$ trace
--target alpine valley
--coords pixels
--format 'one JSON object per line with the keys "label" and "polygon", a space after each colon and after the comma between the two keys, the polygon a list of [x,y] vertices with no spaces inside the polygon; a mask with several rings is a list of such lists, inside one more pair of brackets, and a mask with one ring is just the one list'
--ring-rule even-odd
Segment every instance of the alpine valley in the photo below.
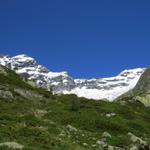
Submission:
{"label": "alpine valley", "polygon": [[150,150],[150,68],[141,68],[122,71],[120,74],[115,77],[94,79],[74,79],[65,72],[52,72],[37,63],[36,60],[26,55],[20,55],[13,57],[2,55],[0,57],[0,150]]}

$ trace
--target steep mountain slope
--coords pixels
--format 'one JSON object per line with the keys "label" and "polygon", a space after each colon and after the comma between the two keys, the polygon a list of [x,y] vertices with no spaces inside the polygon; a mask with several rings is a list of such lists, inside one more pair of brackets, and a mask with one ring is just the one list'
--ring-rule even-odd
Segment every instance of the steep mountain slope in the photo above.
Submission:
{"label": "steep mountain slope", "polygon": [[11,69],[17,71],[15,72],[31,80],[35,81],[38,86],[46,89],[51,90],[55,93],[72,94],[70,93],[75,94],[80,97],[83,97],[91,99],[107,99],[110,101],[114,100],[114,99],[130,90],[134,88],[139,79],[144,70],[146,70],[141,68],[129,70],[125,70],[115,77],[108,78],[92,79],[89,80],[85,79],[74,79],[70,76],[69,76],[67,72],[51,72],[47,69],[44,67],[40,65],[32,58],[26,55],[19,55],[14,57],[2,56],[0,58],[0,64],[6,66]]}
{"label": "steep mountain slope", "polygon": [[117,98],[115,101],[118,101],[122,103],[129,101],[138,101],[142,102],[145,106],[149,107],[150,105],[150,67],[148,68],[147,68],[141,76],[138,82],[134,88],[126,93]]}
{"label": "steep mountain slope", "polygon": [[40,99],[44,99],[48,95],[52,95],[52,93],[48,92],[43,89],[41,89],[33,88],[30,84],[29,86],[27,79],[26,81],[21,77],[14,72],[9,69],[5,67],[0,65],[0,97],[7,100],[12,101],[17,99],[21,99],[32,100],[37,98]]}
{"label": "steep mountain slope", "polygon": [[150,92],[150,67],[148,67],[145,71],[140,78],[140,79],[134,89],[135,92]]}
{"label": "steep mountain slope", "polygon": [[[4,67],[0,66],[0,90],[3,90],[0,93],[0,150],[10,150],[14,149],[27,150],[95,150],[150,150],[150,108],[137,101],[128,101],[128,103],[123,105],[119,103],[89,100],[84,98],[80,98],[74,95],[53,95],[49,92],[29,86],[27,80],[24,80],[14,72]],[[19,92],[15,90],[20,88]]]}

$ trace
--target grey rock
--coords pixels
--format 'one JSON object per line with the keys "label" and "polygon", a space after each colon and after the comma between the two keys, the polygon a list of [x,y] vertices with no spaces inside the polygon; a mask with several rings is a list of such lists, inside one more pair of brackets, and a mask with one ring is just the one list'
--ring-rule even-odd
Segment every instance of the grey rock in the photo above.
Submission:
{"label": "grey rock", "polygon": [[134,92],[145,92],[150,91],[150,67],[146,69],[140,78],[138,83],[137,84],[134,89]]}
{"label": "grey rock", "polygon": [[139,143],[140,144],[147,145],[147,142],[136,136],[132,133],[129,132],[128,135],[130,136],[130,140],[134,143]]}
{"label": "grey rock", "polygon": [[110,133],[106,132],[103,132],[102,137],[103,138],[111,138],[112,137]]}
{"label": "grey rock", "polygon": [[1,97],[5,99],[11,100],[15,98],[14,97],[11,91],[0,90],[0,97]]}
{"label": "grey rock", "polygon": [[48,113],[48,111],[40,109],[38,109],[34,111],[34,115],[38,118],[41,118]]}
{"label": "grey rock", "polygon": [[107,147],[108,146],[107,143],[101,140],[99,140],[95,143],[98,145],[103,148]]}
{"label": "grey rock", "polygon": [[107,113],[105,116],[109,118],[112,117],[116,116],[116,114],[114,113]]}
{"label": "grey rock", "polygon": [[67,125],[66,128],[71,132],[77,132],[78,130],[74,127],[70,125]]}
{"label": "grey rock", "polygon": [[115,150],[115,147],[110,145],[108,146],[108,150]]}
{"label": "grey rock", "polygon": [[3,142],[5,143],[0,143],[0,147],[4,147],[5,146],[11,149],[17,150],[21,150],[25,147],[24,146],[16,142]]}
{"label": "grey rock", "polygon": [[6,76],[7,75],[7,71],[1,66],[0,67],[0,74],[2,74]]}
{"label": "grey rock", "polygon": [[131,146],[129,150],[139,150],[137,146],[133,145],[134,146]]}
{"label": "grey rock", "polygon": [[28,98],[26,99],[31,98],[29,99],[36,98],[41,98],[42,100],[43,96],[39,94],[29,90],[19,88],[15,88],[14,91],[15,92],[22,96],[23,97]]}

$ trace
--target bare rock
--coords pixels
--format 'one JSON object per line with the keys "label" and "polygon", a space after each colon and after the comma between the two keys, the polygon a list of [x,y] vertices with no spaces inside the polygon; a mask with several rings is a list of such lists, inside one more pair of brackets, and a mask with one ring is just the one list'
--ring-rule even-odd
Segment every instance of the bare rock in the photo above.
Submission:
{"label": "bare rock", "polygon": [[103,132],[102,137],[103,138],[111,138],[112,137],[110,133],[106,132]]}
{"label": "bare rock", "polygon": [[147,145],[147,142],[138,137],[133,134],[129,132],[128,135],[130,136],[130,140],[134,143],[139,143],[140,144]]}
{"label": "bare rock", "polygon": [[77,132],[77,129],[74,127],[70,125],[67,125],[66,128],[71,132]]}
{"label": "bare rock", "polygon": [[16,150],[21,150],[25,147],[24,146],[18,143],[14,142],[3,142],[5,143],[0,143],[0,147],[5,147],[3,146]]}

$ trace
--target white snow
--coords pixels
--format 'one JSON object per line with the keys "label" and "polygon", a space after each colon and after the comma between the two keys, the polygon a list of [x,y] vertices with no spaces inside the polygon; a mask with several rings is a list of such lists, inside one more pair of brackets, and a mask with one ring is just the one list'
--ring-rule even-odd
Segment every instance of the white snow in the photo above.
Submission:
{"label": "white snow", "polygon": [[22,55],[18,55],[11,58],[14,60],[18,60],[16,61],[23,62],[35,60],[33,58],[28,56],[24,54],[20,54]]}
{"label": "white snow", "polygon": [[60,76],[66,76],[64,77],[68,76],[67,72],[50,72],[47,74],[49,78],[54,78]]}
{"label": "white snow", "polygon": [[5,56],[1,57],[0,58],[0,64],[4,66],[10,61],[9,57]]}
{"label": "white snow", "polygon": [[[107,90],[103,89],[88,89],[85,87],[72,89],[71,91],[63,91],[64,94],[75,94],[80,97],[85,97],[85,98],[98,100],[103,99],[109,99],[107,100],[112,101],[116,98],[130,90],[134,88],[138,81],[140,77],[140,76],[144,71],[144,69],[140,68],[136,68],[138,69],[126,70],[124,71],[119,74],[118,76],[114,77],[107,78],[103,78],[100,80],[107,83],[107,86],[115,85],[117,84],[119,85],[115,87]],[[129,85],[127,86],[119,86],[120,83],[126,83]],[[75,81],[79,83],[80,81],[78,78],[77,80]],[[104,84],[98,85],[102,87],[106,84]],[[127,77],[122,76],[124,73],[126,76]],[[80,82],[84,82],[84,80],[80,80],[82,81]],[[116,82],[114,81],[115,79],[116,81]],[[131,79],[128,79],[129,78]],[[125,82],[122,82],[123,81]]]}

